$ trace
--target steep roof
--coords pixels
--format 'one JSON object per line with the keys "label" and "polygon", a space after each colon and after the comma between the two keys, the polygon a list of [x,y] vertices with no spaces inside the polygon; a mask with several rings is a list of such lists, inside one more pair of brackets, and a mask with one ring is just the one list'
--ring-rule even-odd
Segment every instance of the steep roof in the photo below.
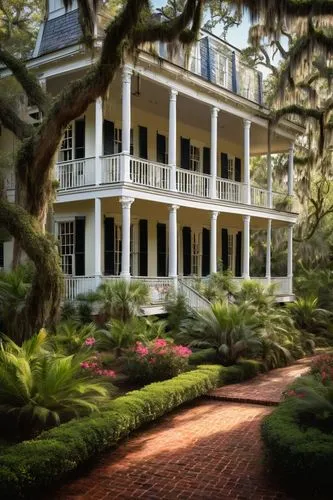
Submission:
{"label": "steep roof", "polygon": [[46,21],[44,27],[41,41],[38,53],[38,56],[61,49],[79,42],[82,36],[82,32],[79,20],[78,9],[65,13],[65,14]]}

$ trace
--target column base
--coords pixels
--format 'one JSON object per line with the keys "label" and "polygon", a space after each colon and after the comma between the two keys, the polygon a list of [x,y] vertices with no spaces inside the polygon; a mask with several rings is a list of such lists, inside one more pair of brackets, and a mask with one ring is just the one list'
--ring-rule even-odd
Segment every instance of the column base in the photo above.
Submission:
{"label": "column base", "polygon": [[128,281],[131,279],[131,274],[124,273],[120,273],[120,278]]}

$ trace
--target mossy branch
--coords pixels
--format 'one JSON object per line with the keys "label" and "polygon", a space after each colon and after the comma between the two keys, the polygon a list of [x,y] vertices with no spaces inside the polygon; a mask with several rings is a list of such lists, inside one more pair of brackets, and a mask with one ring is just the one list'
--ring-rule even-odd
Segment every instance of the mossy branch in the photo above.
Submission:
{"label": "mossy branch", "polygon": [[4,127],[11,131],[19,140],[23,140],[28,138],[32,135],[34,130],[32,125],[28,124],[20,118],[14,109],[13,106],[8,103],[8,101],[0,96],[0,121]]}

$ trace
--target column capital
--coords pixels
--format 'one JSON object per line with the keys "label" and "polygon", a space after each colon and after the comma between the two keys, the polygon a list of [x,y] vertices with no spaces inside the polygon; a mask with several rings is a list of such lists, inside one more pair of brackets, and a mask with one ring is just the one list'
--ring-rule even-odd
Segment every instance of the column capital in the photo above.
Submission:
{"label": "column capital", "polygon": [[176,100],[177,94],[178,96],[178,91],[175,89],[171,88],[169,94],[170,100]]}
{"label": "column capital", "polygon": [[169,208],[169,212],[175,212],[179,209],[179,205],[169,205],[168,210]]}
{"label": "column capital", "polygon": [[243,215],[243,221],[246,222],[250,222],[250,220],[251,216],[249,215]]}
{"label": "column capital", "polygon": [[293,140],[289,145],[289,149],[288,147],[289,152],[294,152],[295,144]]}
{"label": "column capital", "polygon": [[211,116],[213,117],[217,117],[219,112],[219,108],[218,108],[214,106],[212,106],[211,109]]}
{"label": "column capital", "polygon": [[212,211],[211,214],[211,219],[215,219],[215,221],[218,217],[219,213],[218,211]]}
{"label": "column capital", "polygon": [[244,119],[243,122],[244,128],[248,128],[249,129],[251,125],[251,121],[248,119]]}
{"label": "column capital", "polygon": [[135,200],[134,198],[126,197],[121,197],[120,199],[119,197],[119,202],[120,202],[123,208],[130,208],[132,204]]}
{"label": "column capital", "polygon": [[129,83],[131,80],[131,76],[133,73],[133,67],[130,65],[126,64],[123,66],[122,73],[122,77],[123,83]]}

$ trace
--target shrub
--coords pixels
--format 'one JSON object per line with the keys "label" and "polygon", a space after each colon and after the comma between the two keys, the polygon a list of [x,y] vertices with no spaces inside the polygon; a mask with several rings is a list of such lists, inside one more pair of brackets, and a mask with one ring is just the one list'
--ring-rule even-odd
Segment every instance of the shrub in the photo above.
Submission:
{"label": "shrub", "polygon": [[209,348],[205,349],[201,349],[194,352],[193,351],[189,358],[189,363],[192,365],[197,365],[205,363],[212,363],[217,362],[217,358],[216,349],[212,348]]}
{"label": "shrub", "polygon": [[310,372],[315,375],[319,375],[323,380],[327,379],[333,381],[333,354],[326,354],[316,357],[312,362],[310,368]]}
{"label": "shrub", "polygon": [[145,344],[138,342],[133,350],[128,352],[127,365],[127,371],[131,379],[137,381],[148,382],[164,380],[175,376],[187,370],[189,366],[188,362],[188,358],[192,351],[186,347],[179,345],[175,345],[172,341],[159,338]]}
{"label": "shrub", "polygon": [[82,359],[76,356],[55,356],[47,350],[47,339],[45,331],[41,331],[38,335],[23,343],[22,348],[6,337],[1,347],[0,354],[0,414],[4,417],[4,425],[1,429],[7,432],[10,428],[21,436],[37,434],[41,429],[57,425],[76,416],[84,415],[97,411],[99,406],[109,400],[109,391],[106,383],[99,380],[84,372],[81,367]]}
{"label": "shrub", "polygon": [[318,298],[310,297],[301,297],[294,302],[287,305],[289,311],[294,319],[297,328],[313,333],[320,333],[326,331],[329,321],[331,318],[331,313],[324,309],[318,307]]}
{"label": "shrub", "polygon": [[[29,441],[13,446],[4,448],[0,453],[0,497],[4,499],[21,498],[44,490],[47,486],[60,479],[96,454],[112,446],[129,433],[142,425],[154,420],[184,403],[203,395],[224,382],[228,376],[230,368],[219,366],[210,365],[199,367],[195,370],[180,375],[171,380],[152,384],[140,390],[129,393],[110,402],[107,409],[98,415],[71,421],[41,434],[38,439]],[[234,372],[243,372],[244,366],[238,366]]]}
{"label": "shrub", "polygon": [[165,307],[167,314],[167,327],[174,335],[178,334],[182,323],[191,316],[190,310],[188,304],[186,297],[181,294],[173,295],[175,294],[169,294],[167,302]]}
{"label": "shrub", "polygon": [[97,337],[99,330],[97,326],[93,323],[85,324],[81,324],[76,321],[65,321],[67,322],[62,322],[57,325],[55,334],[52,338],[56,350],[66,354],[75,354],[88,346],[85,343],[87,338],[93,338]]}

